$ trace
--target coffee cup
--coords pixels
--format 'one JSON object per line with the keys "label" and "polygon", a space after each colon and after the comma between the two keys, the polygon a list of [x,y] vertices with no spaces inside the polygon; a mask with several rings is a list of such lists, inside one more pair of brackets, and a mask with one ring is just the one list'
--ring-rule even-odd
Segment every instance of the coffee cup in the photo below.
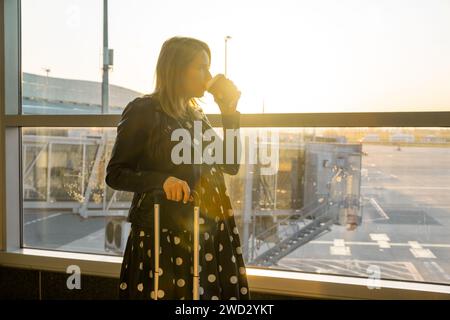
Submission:
{"label": "coffee cup", "polygon": [[215,100],[220,106],[224,106],[226,108],[230,108],[240,97],[241,93],[232,82],[228,79],[222,74],[218,74],[209,81],[206,86],[206,90],[213,95]]}

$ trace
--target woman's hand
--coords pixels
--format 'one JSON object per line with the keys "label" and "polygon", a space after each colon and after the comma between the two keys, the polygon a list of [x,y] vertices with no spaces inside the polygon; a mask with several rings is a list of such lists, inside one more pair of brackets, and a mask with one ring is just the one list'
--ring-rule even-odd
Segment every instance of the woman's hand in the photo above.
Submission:
{"label": "woman's hand", "polygon": [[168,200],[179,201],[183,199],[183,202],[186,203],[189,201],[191,201],[190,196],[190,189],[188,183],[185,181],[172,176],[170,176],[165,180],[163,184],[163,188],[166,194],[166,196]]}
{"label": "woman's hand", "polygon": [[[230,97],[226,99],[218,99],[215,95],[214,98],[215,102],[217,103],[220,109],[222,114],[232,114],[236,111],[238,100],[240,99],[241,93],[233,82],[229,79],[223,76],[223,82],[221,91],[226,93]],[[225,101],[229,101],[229,103],[227,102]]]}
{"label": "woman's hand", "polygon": [[220,109],[222,114],[232,114],[236,111],[238,102],[240,98],[241,94],[241,93],[239,90],[236,96],[231,102],[229,106],[221,106],[219,103],[219,107]]}

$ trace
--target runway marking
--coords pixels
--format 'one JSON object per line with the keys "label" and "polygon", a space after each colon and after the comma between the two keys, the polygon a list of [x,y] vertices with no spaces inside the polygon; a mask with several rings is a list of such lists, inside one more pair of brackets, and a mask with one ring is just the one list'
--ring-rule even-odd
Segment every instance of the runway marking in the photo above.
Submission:
{"label": "runway marking", "polygon": [[278,265],[288,268],[292,270],[320,273],[345,275],[348,274],[363,277],[368,277],[367,269],[374,265],[380,267],[381,275],[383,279],[394,279],[420,281],[424,282],[424,279],[416,268],[413,263],[409,262],[393,261],[382,261],[352,260],[309,259],[283,258]]}
{"label": "runway marking", "polygon": [[334,246],[330,247],[330,254],[333,255],[338,255],[347,256],[351,255],[350,248],[351,247],[332,247]]}
{"label": "runway marking", "polygon": [[[403,186],[387,185],[383,185],[380,187],[383,187],[385,189],[409,189],[428,190],[450,190],[450,187],[446,186],[436,186],[438,187],[432,186],[428,186],[430,187],[424,186]],[[378,188],[375,186],[363,186],[360,188]]]}
{"label": "runway marking", "polygon": [[383,233],[377,234],[372,233],[368,235],[370,236],[370,238],[374,241],[390,241],[390,238],[386,235],[388,234]]}
{"label": "runway marking", "polygon": [[374,241],[376,241],[379,247],[383,249],[386,248],[391,248],[390,243],[389,244],[390,238],[384,233],[380,233],[382,234],[370,234],[370,238]]}
{"label": "runway marking", "polygon": [[434,254],[428,249],[420,249],[413,248],[409,249],[416,259],[417,258],[430,258],[434,259],[436,258]]}
{"label": "runway marking", "polygon": [[[347,240],[346,245],[361,245],[374,246],[378,246],[378,243],[373,242],[355,241],[348,241]],[[420,245],[423,247],[429,247],[434,248],[432,247],[439,248],[450,248],[450,244],[424,244],[426,243]],[[308,243],[317,244],[322,244],[327,245],[334,244],[334,242],[332,241],[319,240],[315,240]],[[390,243],[391,246],[407,247],[411,247],[412,246],[408,243]]]}
{"label": "runway marking", "polygon": [[[427,205],[413,204],[415,205],[411,208],[414,209],[430,210],[441,209],[449,209],[450,207],[450,205],[446,204],[433,204],[431,208],[431,205]],[[385,204],[385,207],[389,207],[389,208],[394,210],[397,209],[404,209],[405,207],[405,205],[398,205],[386,206]],[[366,201],[370,201],[370,197],[364,196],[363,194],[363,200]],[[376,219],[375,219],[373,220],[378,220]],[[370,220],[368,221],[373,221],[371,220]]]}
{"label": "runway marking", "polygon": [[432,259],[436,258],[434,254],[428,249],[424,249],[421,244],[420,244],[416,241],[408,241],[408,244],[412,247],[409,249],[412,254],[413,254],[415,258],[432,258]]}
{"label": "runway marking", "polygon": [[416,241],[408,241],[408,243],[412,248],[417,249],[422,249],[422,246]]}
{"label": "runway marking", "polygon": [[51,214],[53,215],[46,216],[42,218],[37,219],[29,221],[23,224],[25,225],[23,226],[27,226],[31,224],[39,222],[52,218],[62,215],[62,213],[59,213],[55,214]]}
{"label": "runway marking", "polygon": [[[362,242],[355,241],[351,242],[346,242],[347,245],[371,245],[376,246],[379,244],[372,242]],[[318,244],[322,244],[327,245],[334,244],[334,242],[332,241],[314,240],[315,241],[311,241],[308,243]]]}
{"label": "runway marking", "polygon": [[387,241],[378,241],[377,244],[378,242],[379,247],[384,249],[385,248],[391,248],[391,246],[389,242]]}
{"label": "runway marking", "polygon": [[386,213],[377,202],[374,198],[370,198],[370,202],[375,209],[380,215],[386,219],[389,219],[389,217]]}
{"label": "runway marking", "polygon": [[58,250],[67,251],[92,252],[98,252],[105,253],[105,230],[102,228],[83,237],[70,242],[58,247]]}
{"label": "runway marking", "polygon": [[[340,273],[343,273],[348,272],[348,264],[349,264],[348,262],[346,266],[344,261],[344,267],[340,266],[337,264],[332,265],[333,270],[340,271]],[[320,268],[326,272],[327,269],[325,269],[327,266],[329,269],[330,265],[322,262],[318,262]],[[366,277],[367,275],[367,273],[363,273],[358,271],[352,270],[353,273],[358,276]],[[324,267],[320,267],[320,264],[325,265],[325,268]]]}
{"label": "runway marking", "polygon": [[330,246],[330,254],[333,255],[342,255],[346,256],[351,255],[350,249],[351,248],[345,245],[345,240],[343,239],[334,239],[333,244],[333,246]]}
{"label": "runway marking", "polygon": [[422,246],[427,247],[445,248],[450,248],[450,245],[446,244],[422,244]]}

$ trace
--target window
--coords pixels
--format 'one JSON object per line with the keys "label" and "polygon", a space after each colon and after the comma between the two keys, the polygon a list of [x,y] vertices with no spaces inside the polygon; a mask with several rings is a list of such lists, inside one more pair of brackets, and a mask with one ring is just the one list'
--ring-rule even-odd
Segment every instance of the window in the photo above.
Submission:
{"label": "window", "polygon": [[[216,3],[205,1],[171,1],[159,2],[109,0],[107,12],[100,1],[21,0],[9,2],[7,10],[18,4],[20,9],[21,61],[15,65],[14,50],[6,51],[5,73],[19,75],[21,88],[14,88],[15,81],[6,82],[7,141],[20,146],[20,177],[21,241],[22,247],[97,254],[121,257],[130,225],[124,222],[133,195],[107,188],[104,181],[105,168],[115,137],[115,125],[125,105],[137,96],[151,92],[155,65],[162,42],[173,35],[187,35],[207,41],[212,50],[211,74],[225,72],[244,92],[239,105],[243,120],[242,137],[278,134],[278,140],[247,142],[245,150],[267,150],[265,162],[243,163],[237,176],[226,176],[243,246],[243,253],[248,266],[312,273],[449,285],[450,279],[449,187],[450,97],[447,89],[450,84],[450,7],[446,1],[348,1],[342,4],[331,1],[259,1]],[[219,112],[210,95],[203,98],[205,113],[212,114]],[[103,33],[103,13],[108,16],[108,33]],[[9,28],[15,15],[5,14]],[[15,167],[11,156],[7,161],[7,168]],[[108,44],[103,43],[103,35],[108,35]]]}
{"label": "window", "polygon": [[[450,270],[447,252],[450,247],[449,223],[450,205],[446,196],[450,187],[450,130],[435,128],[294,128],[272,129],[242,129],[241,138],[244,147],[241,156],[242,166],[237,176],[227,176],[227,181],[240,232],[245,260],[249,265],[280,269],[366,277],[371,270],[378,270],[382,278],[387,279],[447,283]],[[114,140],[112,129],[80,128],[62,129],[54,128],[23,128],[24,196],[24,245],[28,247],[119,255],[123,253],[129,227],[125,220],[131,199],[131,193],[115,191],[105,186],[105,161],[109,156]],[[253,151],[255,159],[248,158]]]}
{"label": "window", "polygon": [[[232,1],[212,3],[206,0],[153,2],[134,0],[128,1],[108,0],[108,15],[107,49],[103,50],[103,1],[88,1],[22,0],[22,26],[23,114],[51,114],[68,113],[79,114],[118,113],[132,97],[152,91],[157,58],[163,41],[174,35],[186,35],[200,38],[210,45],[212,52],[211,73],[224,72],[226,62],[227,75],[242,89],[241,108],[244,113],[349,112],[437,111],[449,111],[450,56],[450,8],[447,1],[362,1],[354,0],[343,3],[332,1]],[[108,64],[108,106],[102,111],[102,67]],[[209,97],[205,97],[207,114],[220,112]]]}
{"label": "window", "polygon": [[[101,100],[102,96],[101,85],[102,75],[101,71],[102,65],[101,52],[102,44],[102,1],[56,1],[52,0],[36,1],[21,1],[22,91],[22,114],[90,114],[101,113]],[[112,112],[119,102],[112,99]]]}

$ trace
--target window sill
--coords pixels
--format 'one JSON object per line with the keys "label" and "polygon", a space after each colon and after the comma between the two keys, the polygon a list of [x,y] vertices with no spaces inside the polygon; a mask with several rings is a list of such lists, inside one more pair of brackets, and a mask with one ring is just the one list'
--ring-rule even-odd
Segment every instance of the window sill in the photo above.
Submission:
{"label": "window sill", "polygon": [[[343,276],[325,275],[276,270],[264,268],[248,267],[247,272],[250,290],[251,291],[289,296],[313,298],[350,299],[450,299],[450,286],[446,285],[420,283],[386,280],[379,280],[380,289],[371,289],[367,288],[368,279]],[[68,266],[73,265],[79,266],[82,274],[119,278],[122,257],[33,249],[21,249],[16,251],[0,252],[0,265],[11,267],[59,272],[66,272]]]}

